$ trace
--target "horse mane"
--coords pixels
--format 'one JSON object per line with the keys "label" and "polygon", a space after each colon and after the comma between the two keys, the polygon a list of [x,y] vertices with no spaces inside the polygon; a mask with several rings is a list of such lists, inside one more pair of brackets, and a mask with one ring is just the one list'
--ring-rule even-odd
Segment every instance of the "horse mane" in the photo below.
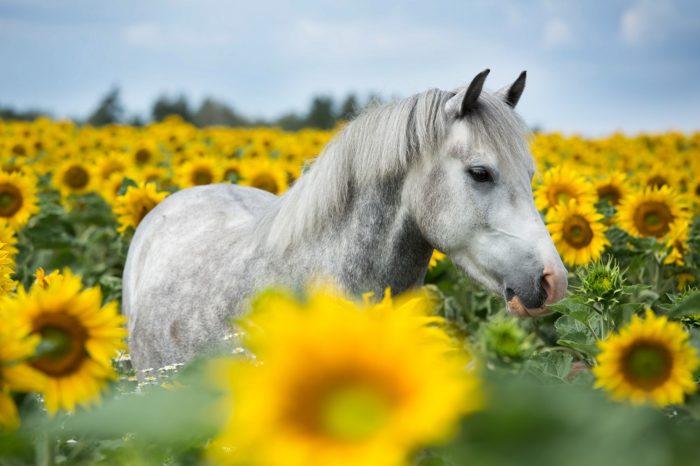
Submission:
{"label": "horse mane", "polygon": [[[445,112],[445,103],[461,90],[449,91],[432,89],[397,101],[367,109],[347,125],[326,145],[310,168],[279,200],[277,206],[263,214],[256,226],[256,233],[267,236],[267,245],[281,252],[318,231],[343,213],[352,187],[361,188],[386,177],[404,174],[419,154],[436,152],[445,138],[452,119]],[[507,154],[522,150],[522,137],[527,131],[525,124],[498,96],[483,92],[479,98],[479,111],[467,116],[477,143],[489,144],[500,153]]]}

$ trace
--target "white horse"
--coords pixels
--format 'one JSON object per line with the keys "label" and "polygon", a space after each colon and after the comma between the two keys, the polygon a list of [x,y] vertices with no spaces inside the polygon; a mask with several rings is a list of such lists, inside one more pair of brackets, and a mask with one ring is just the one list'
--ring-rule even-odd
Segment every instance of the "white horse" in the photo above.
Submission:
{"label": "white horse", "polygon": [[493,94],[481,90],[489,69],[476,76],[470,85],[452,92],[433,89],[369,111],[352,121],[326,146],[315,163],[281,198],[254,188],[220,184],[185,189],[167,198],[142,220],[131,243],[124,272],[122,310],[128,316],[132,362],[137,370],[186,361],[231,332],[231,318],[245,312],[247,300],[257,292],[273,285],[295,288],[319,278],[334,280],[338,286],[356,295],[370,290],[380,294],[388,286],[396,293],[422,285],[433,248],[439,249],[483,287],[504,296],[512,313],[525,316],[543,314],[545,305],[560,300],[567,288],[567,273],[533,202],[531,182],[535,166],[527,144],[528,130],[514,110],[525,86],[525,72],[511,85]]}

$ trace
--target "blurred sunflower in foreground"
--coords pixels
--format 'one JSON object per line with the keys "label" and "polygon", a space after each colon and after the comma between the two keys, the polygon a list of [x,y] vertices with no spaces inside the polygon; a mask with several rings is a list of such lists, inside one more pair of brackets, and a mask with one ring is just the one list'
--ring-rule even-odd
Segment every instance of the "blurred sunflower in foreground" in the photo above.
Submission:
{"label": "blurred sunflower in foreground", "polygon": [[21,324],[3,305],[0,309],[0,318],[3,322],[0,326],[0,432],[4,429],[13,429],[19,426],[19,417],[14,401],[9,392],[14,391],[38,391],[44,388],[46,381],[44,376],[26,362],[33,354],[40,340],[37,335],[30,335],[31,327],[25,324]]}
{"label": "blurred sunflower in foreground", "polygon": [[435,267],[446,258],[446,255],[438,250],[433,250],[433,252],[430,258],[429,265],[429,269],[433,269]]}
{"label": "blurred sunflower in foreground", "polygon": [[245,344],[261,362],[227,362],[217,373],[217,383],[231,394],[226,410],[231,415],[211,450],[213,459],[224,464],[305,465],[376,465],[387,466],[404,464],[409,454],[420,446],[447,439],[453,432],[461,415],[479,408],[481,404],[477,378],[469,368],[470,360],[465,353],[457,349],[443,330],[435,325],[440,319],[427,316],[433,305],[427,295],[416,293],[393,300],[388,293],[380,304],[360,306],[333,291],[326,289],[313,293],[304,304],[285,294],[267,293],[258,298],[248,319],[241,323],[245,331]]}
{"label": "blurred sunflower in foreground", "polygon": [[98,400],[101,391],[107,382],[115,376],[111,361],[118,351],[124,348],[123,339],[127,334],[123,326],[123,318],[118,314],[115,302],[101,306],[102,296],[99,288],[82,289],[81,279],[66,270],[63,275],[53,274],[46,276],[42,272],[37,275],[37,283],[28,292],[20,287],[16,297],[4,300],[4,311],[16,318],[20,327],[30,329],[29,334],[40,341],[35,354],[28,362],[31,367],[45,376],[47,380],[43,393],[47,410],[52,414],[61,409],[72,412],[77,405],[87,405]]}
{"label": "blurred sunflower in foreground", "polygon": [[0,296],[3,296],[11,291],[15,288],[16,284],[15,280],[12,277],[14,273],[15,264],[11,247],[8,244],[4,243],[0,239]]}
{"label": "blurred sunflower in foreground", "polygon": [[663,406],[682,403],[685,394],[693,393],[697,388],[692,374],[700,365],[700,361],[695,350],[688,341],[689,336],[679,323],[670,321],[664,316],[657,316],[649,309],[644,319],[634,315],[631,322],[617,334],[600,343],[601,353],[597,358],[598,365],[592,369],[597,379],[596,386],[605,389],[616,399],[625,399],[637,404],[645,403]]}

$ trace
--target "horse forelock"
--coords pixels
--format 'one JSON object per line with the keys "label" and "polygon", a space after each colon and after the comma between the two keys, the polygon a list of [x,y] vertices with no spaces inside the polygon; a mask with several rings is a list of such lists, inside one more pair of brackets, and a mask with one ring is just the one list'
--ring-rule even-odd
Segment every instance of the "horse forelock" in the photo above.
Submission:
{"label": "horse forelock", "polygon": [[505,102],[498,95],[489,93],[483,92],[479,98],[477,111],[464,117],[469,127],[470,133],[478,145],[488,147],[508,168],[519,171],[524,167],[528,167],[533,163],[528,144],[531,134],[529,128],[519,115]]}
{"label": "horse forelock", "polygon": [[[367,109],[338,133],[325,147],[309,170],[280,198],[276,207],[262,216],[256,227],[267,239],[267,246],[281,252],[303,239],[319,231],[324,225],[337,221],[343,213],[352,187],[361,188],[386,177],[403,175],[418,155],[435,153],[445,139],[451,124],[457,122],[445,112],[445,104],[456,93],[437,89],[432,89],[398,101]],[[528,130],[523,121],[497,96],[483,92],[479,99],[479,109],[465,118],[476,143],[490,146],[498,155],[513,159],[512,154],[527,152]]]}

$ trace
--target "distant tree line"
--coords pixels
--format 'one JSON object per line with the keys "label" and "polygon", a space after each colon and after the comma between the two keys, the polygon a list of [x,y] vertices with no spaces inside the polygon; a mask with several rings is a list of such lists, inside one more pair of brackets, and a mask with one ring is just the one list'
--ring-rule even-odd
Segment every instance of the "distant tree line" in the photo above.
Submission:
{"label": "distant tree line", "polygon": [[[200,127],[220,125],[241,127],[262,126],[276,126],[288,130],[298,130],[304,128],[330,129],[339,122],[351,119],[367,105],[382,101],[379,96],[372,94],[363,102],[354,94],[350,93],[343,99],[337,102],[330,96],[321,95],[313,97],[306,112],[299,113],[291,112],[272,120],[254,119],[239,113],[230,105],[214,98],[206,98],[197,106],[193,106],[184,95],[169,96],[165,95],[158,97],[151,107],[149,118],[138,116],[127,116],[120,98],[120,90],[114,87],[102,97],[91,114],[82,122],[95,126],[119,123],[142,125],[150,121],[161,121],[171,115],[176,115],[188,122]],[[32,120],[47,112],[33,111],[20,112],[9,108],[0,107],[0,119]]]}

